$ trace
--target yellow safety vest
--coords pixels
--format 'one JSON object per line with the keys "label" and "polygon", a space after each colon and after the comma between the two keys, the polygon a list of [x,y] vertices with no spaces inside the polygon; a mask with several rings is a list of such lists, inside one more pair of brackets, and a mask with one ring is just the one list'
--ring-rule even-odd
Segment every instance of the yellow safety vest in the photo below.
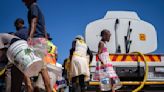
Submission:
{"label": "yellow safety vest", "polygon": [[77,40],[76,43],[75,51],[74,51],[73,55],[78,56],[83,56],[81,57],[86,56],[87,50],[87,46],[85,42],[83,41],[85,40]]}
{"label": "yellow safety vest", "polygon": [[48,51],[48,54],[44,57],[44,61],[47,63],[52,64],[56,64],[56,57],[57,59],[56,55],[57,53],[56,52],[57,48],[52,42],[48,41],[47,40],[48,49],[47,47]]}

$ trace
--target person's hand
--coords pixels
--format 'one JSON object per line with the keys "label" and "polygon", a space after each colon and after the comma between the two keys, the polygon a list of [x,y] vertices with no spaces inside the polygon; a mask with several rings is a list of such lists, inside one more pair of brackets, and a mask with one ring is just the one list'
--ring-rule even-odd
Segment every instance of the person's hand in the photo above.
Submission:
{"label": "person's hand", "polygon": [[104,65],[103,61],[100,61],[102,65]]}
{"label": "person's hand", "polygon": [[31,45],[32,45],[32,38],[30,36],[27,40],[28,44]]}

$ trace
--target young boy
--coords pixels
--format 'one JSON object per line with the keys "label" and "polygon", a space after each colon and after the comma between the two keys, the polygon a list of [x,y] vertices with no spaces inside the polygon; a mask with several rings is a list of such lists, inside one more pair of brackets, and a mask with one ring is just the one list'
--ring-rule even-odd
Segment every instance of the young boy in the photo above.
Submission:
{"label": "young boy", "polygon": [[[0,59],[1,58],[6,56],[6,53],[9,60],[11,64],[11,62],[13,63],[15,62],[14,66],[15,64],[18,68],[19,67],[19,63],[16,64],[16,62],[23,62],[27,60],[28,59],[30,60],[28,55],[20,55],[21,52],[22,54],[24,50],[28,48],[29,47],[25,48],[20,48],[19,46],[21,46],[21,44],[17,44],[15,43],[22,42],[28,46],[26,41],[22,40],[19,38],[13,35],[6,33],[1,33],[0,36],[0,47],[1,55]],[[30,76],[26,75],[24,71],[23,73],[24,69],[26,69],[24,66],[24,68],[22,67],[23,70],[22,71],[21,75],[24,77],[26,86],[27,86],[27,90],[28,92],[32,92],[33,88],[30,80]],[[8,49],[11,49],[14,44],[17,47],[19,47],[19,48],[16,49],[19,49],[19,53],[18,51],[16,55],[12,54],[11,50]],[[37,62],[42,62],[38,60],[41,60],[39,57],[34,56],[34,55],[33,52],[29,52],[32,54],[33,54],[33,58],[34,57],[33,60],[37,60],[39,61]],[[8,88],[7,87],[6,92],[9,91],[13,92],[18,91],[18,89],[14,90],[12,88]],[[17,81],[17,83],[15,82],[16,84],[12,86],[21,85],[21,83]],[[10,86],[11,82],[9,81],[5,82],[7,83],[6,86],[8,87],[9,84]],[[40,70],[39,68],[39,70],[35,72],[36,71],[33,71],[37,74]],[[20,76],[17,76],[18,79],[18,77],[24,79]],[[9,53],[12,56],[10,57],[9,58]],[[18,69],[16,68],[10,68],[13,69]],[[32,61],[27,61],[30,62]],[[16,53],[15,51],[14,53]],[[20,57],[22,58],[19,58]]]}
{"label": "young boy", "polygon": [[28,36],[28,31],[27,27],[24,26],[24,20],[20,18],[17,18],[14,23],[14,25],[16,29],[15,35],[22,39],[27,40]]}
{"label": "young boy", "polygon": [[[35,51],[38,56],[43,59],[44,57],[47,53],[47,36],[45,28],[45,24],[44,17],[36,2],[38,1],[36,0],[21,0],[24,2],[28,9],[28,15],[29,29],[28,42]],[[41,72],[41,73],[43,76],[45,87],[47,91],[47,92],[51,92],[53,90],[50,87],[50,79],[47,71],[46,62],[45,64]],[[36,89],[38,89],[38,85],[40,84],[36,84]]]}

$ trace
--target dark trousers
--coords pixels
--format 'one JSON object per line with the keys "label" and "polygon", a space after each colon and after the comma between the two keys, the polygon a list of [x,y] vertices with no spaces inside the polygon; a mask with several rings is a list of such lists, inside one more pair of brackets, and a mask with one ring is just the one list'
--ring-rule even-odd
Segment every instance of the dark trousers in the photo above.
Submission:
{"label": "dark trousers", "polygon": [[85,76],[83,75],[78,75],[80,76],[73,77],[72,80],[72,92],[85,92],[85,81],[84,80]]}

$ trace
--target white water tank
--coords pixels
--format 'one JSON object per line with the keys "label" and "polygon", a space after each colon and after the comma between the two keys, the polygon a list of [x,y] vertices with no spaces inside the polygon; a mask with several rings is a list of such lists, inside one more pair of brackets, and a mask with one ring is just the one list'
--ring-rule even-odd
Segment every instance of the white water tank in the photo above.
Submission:
{"label": "white water tank", "polygon": [[120,45],[121,53],[126,53],[125,36],[127,36],[127,33],[129,29],[132,29],[132,31],[130,35],[130,39],[132,42],[130,46],[129,53],[131,52],[138,51],[142,53],[150,53],[156,50],[157,48],[157,35],[155,29],[153,25],[140,19],[136,13],[135,12],[127,11],[108,11],[104,18],[94,21],[88,24],[86,28],[85,35],[85,39],[87,44],[92,51],[97,52],[98,48],[98,44],[101,39],[100,34],[103,29],[107,29],[110,30],[111,34],[111,39],[109,43],[107,43],[107,46],[110,53],[116,53],[116,46],[117,48],[119,44]]}

